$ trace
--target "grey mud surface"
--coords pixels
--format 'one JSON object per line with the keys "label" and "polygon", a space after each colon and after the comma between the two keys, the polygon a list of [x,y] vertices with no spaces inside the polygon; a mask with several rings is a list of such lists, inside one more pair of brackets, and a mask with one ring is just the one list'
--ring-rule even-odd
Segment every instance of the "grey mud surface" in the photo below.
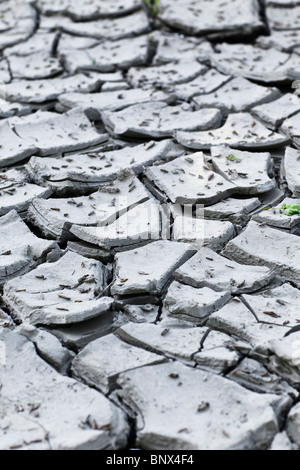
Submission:
{"label": "grey mud surface", "polygon": [[286,215],[282,204],[300,204],[300,100],[296,82],[300,77],[300,2],[295,0],[160,0],[155,19],[141,0],[7,0],[0,3],[0,450],[300,450],[300,215]]}

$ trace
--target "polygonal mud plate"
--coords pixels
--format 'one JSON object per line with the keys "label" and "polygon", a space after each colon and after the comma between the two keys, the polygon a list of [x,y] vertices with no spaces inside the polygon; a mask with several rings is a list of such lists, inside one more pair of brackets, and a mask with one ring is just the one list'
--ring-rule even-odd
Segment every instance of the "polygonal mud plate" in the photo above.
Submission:
{"label": "polygonal mud plate", "polygon": [[37,355],[34,345],[23,336],[1,329],[0,334],[0,340],[4,342],[6,351],[6,365],[0,363],[1,379],[1,403],[0,446],[1,450],[76,450],[116,449],[125,447],[129,431],[125,414],[102,395],[68,377],[63,377]]}
{"label": "polygonal mud plate", "polygon": [[228,220],[232,223],[243,226],[250,220],[252,211],[254,211],[261,206],[261,202],[258,198],[240,199],[229,198],[211,206],[206,207],[204,210],[201,208],[196,211],[196,216],[202,218],[200,217],[205,217],[205,219]]}
{"label": "polygonal mud plate", "polygon": [[283,8],[282,6],[277,7],[273,6],[269,6],[266,10],[266,15],[271,29],[276,30],[296,30],[300,28],[300,5],[292,7]]}
{"label": "polygonal mud plate", "polygon": [[109,393],[114,387],[119,374],[131,370],[164,362],[164,358],[159,355],[131,345],[123,341],[112,334],[102,338],[100,338],[92,342],[83,349],[74,360],[72,366],[72,375],[91,386],[91,384],[100,391],[105,394]]}
{"label": "polygonal mud plate", "polygon": [[58,14],[70,16],[72,18],[76,21],[85,20],[87,21],[96,18],[110,18],[122,16],[131,13],[140,8],[140,0],[106,0],[100,7],[98,1],[92,0],[50,0],[35,0],[36,5],[43,14],[48,15]]}
{"label": "polygonal mud plate", "polygon": [[4,287],[4,300],[11,310],[15,318],[22,322],[33,324],[53,325],[62,325],[76,323],[96,317],[110,310],[113,299],[99,296],[106,287],[106,268],[99,261],[89,260],[74,253],[68,252],[59,261],[52,263],[45,263],[30,273],[6,283]]}
{"label": "polygonal mud plate", "polygon": [[36,146],[39,150],[37,153],[41,155],[49,155],[86,148],[103,142],[107,140],[107,135],[98,133],[96,129],[87,118],[81,109],[74,109],[61,116],[55,113],[39,112],[35,114],[15,121],[15,130],[17,134],[24,141]]}
{"label": "polygonal mud plate", "polygon": [[0,117],[3,118],[9,118],[13,116],[24,116],[29,114],[32,112],[32,108],[28,105],[24,105],[19,103],[13,102],[11,103],[0,97]]}
{"label": "polygonal mud plate", "polygon": [[35,345],[38,353],[43,359],[51,365],[57,370],[63,374],[66,374],[71,362],[75,358],[75,353],[70,351],[62,345],[58,338],[46,331],[27,324],[22,324],[14,331],[25,337],[29,340]]}
{"label": "polygonal mud plate", "polygon": [[6,48],[4,53],[8,60],[11,55],[20,56],[30,56],[31,54],[42,53],[47,52],[49,56],[52,56],[55,49],[55,42],[57,38],[56,32],[49,32],[41,30],[42,31],[38,30],[34,35],[30,37],[27,41],[19,43],[14,46]]}
{"label": "polygonal mud plate", "polygon": [[162,101],[167,100],[168,96],[162,92],[153,90],[144,90],[140,88],[138,89],[120,90],[89,94],[75,93],[69,93],[62,94],[59,98],[60,105],[67,110],[78,107],[82,108],[91,120],[101,120],[101,113],[105,111],[118,111],[140,103],[153,103],[153,101],[161,100]]}
{"label": "polygonal mud plate", "polygon": [[276,183],[274,179],[269,176],[273,171],[272,162],[270,153],[253,153],[236,150],[232,153],[231,149],[227,147],[212,147],[211,149],[213,169],[233,184],[237,186],[237,193],[250,195],[262,193],[266,193],[276,187]]}
{"label": "polygonal mud plate", "polygon": [[71,234],[87,243],[97,246],[105,250],[118,249],[122,251],[130,249],[137,246],[142,246],[147,243],[161,239],[161,218],[160,209],[157,203],[153,201],[148,201],[131,208],[131,210],[122,215],[116,220],[109,225],[93,227],[88,227],[77,225],[73,225],[70,229]]}
{"label": "polygonal mud plate", "polygon": [[53,77],[64,71],[58,59],[54,57],[50,57],[48,52],[38,52],[27,56],[21,56],[13,55],[9,56],[9,61],[11,73],[14,79],[44,79]]}
{"label": "polygonal mud plate", "polygon": [[95,74],[88,73],[86,74],[78,74],[71,77],[57,78],[46,80],[35,80],[29,83],[28,81],[14,81],[6,86],[6,96],[7,100],[25,103],[41,103],[43,102],[57,99],[61,94],[74,92],[89,93],[99,90],[102,80]]}
{"label": "polygonal mud plate", "polygon": [[116,70],[116,68],[127,69],[133,66],[142,65],[146,64],[148,56],[149,39],[148,36],[138,36],[140,37],[120,40],[112,42],[110,41],[104,41],[99,45],[89,49],[75,51],[70,54],[62,54],[62,59],[64,60],[65,66],[68,72],[73,73],[79,70],[91,70],[103,72],[111,72]]}
{"label": "polygonal mud plate", "polygon": [[261,224],[266,224],[270,226],[289,231],[293,234],[299,234],[300,226],[300,217],[298,213],[292,216],[287,216],[283,207],[285,205],[296,204],[296,205],[300,204],[300,200],[297,200],[289,198],[285,198],[277,207],[266,209],[253,216],[253,220]]}
{"label": "polygonal mud plate", "polygon": [[235,347],[251,357],[262,359],[268,359],[271,353],[271,341],[283,338],[289,330],[288,327],[271,324],[259,323],[252,312],[236,297],[231,302],[217,312],[213,313],[208,319],[207,326],[211,328],[225,333],[241,341],[235,344]]}
{"label": "polygonal mud plate", "polygon": [[102,113],[102,119],[107,130],[117,136],[141,138],[143,137],[152,138],[161,138],[172,137],[177,131],[181,130],[190,132],[200,130],[213,129],[217,127],[221,124],[221,114],[219,110],[213,108],[204,109],[197,111],[192,111],[188,105],[170,106],[163,102],[159,101],[135,105],[118,112],[106,112]]}
{"label": "polygonal mud plate", "polygon": [[17,135],[16,135],[8,121],[4,121],[4,123],[0,124],[0,138],[1,142],[0,153],[0,167],[4,167],[21,161],[32,155],[37,151],[37,147],[32,141],[24,140]]}
{"label": "polygonal mud plate", "polygon": [[251,221],[248,225],[245,231],[241,233],[238,237],[230,241],[224,250],[224,254],[234,260],[240,263],[262,265],[272,268],[285,279],[300,285],[300,272],[299,268],[300,258],[300,239],[298,236],[289,234],[273,228]]}
{"label": "polygonal mud plate", "polygon": [[173,85],[185,83],[195,79],[197,77],[207,71],[207,67],[200,64],[196,59],[188,60],[183,57],[183,59],[157,66],[144,68],[140,67],[131,68],[128,72],[127,79],[130,84],[135,88],[144,87],[156,87],[158,88],[163,87],[167,88]]}
{"label": "polygonal mud plate", "polygon": [[1,18],[0,27],[0,49],[22,42],[28,38],[34,31],[36,26],[36,12],[27,2],[19,1],[9,2],[11,1],[1,2],[0,13]]}
{"label": "polygonal mud plate", "polygon": [[271,48],[273,47],[281,51],[286,52],[290,52],[300,46],[300,30],[286,30],[288,31],[280,30],[281,31],[272,30],[272,34],[269,36],[260,36],[256,41],[259,46],[263,48]]}
{"label": "polygonal mud plate", "polygon": [[87,27],[86,21],[82,22],[74,22],[70,19],[65,17],[58,17],[59,29],[69,34],[76,36],[85,36],[97,39],[117,40],[130,37],[137,36],[144,34],[150,31],[149,21],[145,11],[139,11],[129,16],[112,19],[101,19],[89,22]]}
{"label": "polygonal mud plate", "polygon": [[4,173],[0,173],[0,216],[4,215],[14,209],[19,213],[24,213],[28,208],[34,198],[48,198],[52,193],[51,189],[41,187],[34,184],[28,183],[24,172],[13,170],[9,170]]}
{"label": "polygonal mud plate", "polygon": [[183,215],[181,209],[178,214],[174,215],[173,234],[173,240],[186,242],[190,243],[198,249],[204,245],[209,247],[216,251],[220,251],[228,241],[236,235],[234,226],[229,222],[211,220],[207,220],[203,218],[194,218],[184,214]]}
{"label": "polygonal mud plate", "polygon": [[300,197],[300,173],[299,169],[300,151],[294,149],[289,146],[286,150],[284,158],[282,164],[282,176],[286,181],[289,189],[292,193],[294,197]]}
{"label": "polygonal mud plate", "polygon": [[117,330],[116,335],[128,343],[133,345],[164,356],[168,358],[180,360],[189,365],[193,364],[193,356],[200,348],[200,343],[207,330],[206,328],[179,328],[167,328],[163,325],[145,324],[136,324],[128,323]]}
{"label": "polygonal mud plate", "polygon": [[191,286],[185,285],[175,281],[171,285],[163,302],[164,312],[167,316],[185,320],[201,325],[208,319],[209,315],[223,307],[231,297],[230,292],[220,291],[222,292],[217,292],[209,288],[205,287],[197,289]]}
{"label": "polygonal mud plate", "polygon": [[272,101],[280,96],[279,90],[271,87],[267,88],[253,83],[241,77],[237,77],[232,80],[213,93],[206,95],[197,97],[193,100],[200,108],[205,107],[215,107],[220,109],[224,112],[241,112],[246,111],[260,104]]}
{"label": "polygonal mud plate", "polygon": [[5,282],[19,275],[26,273],[47,259],[51,260],[59,258],[60,250],[57,243],[40,239],[33,234],[14,210],[0,218],[0,282],[1,286]]}
{"label": "polygonal mud plate", "polygon": [[[68,55],[75,50],[82,50],[89,49],[96,46],[100,43],[100,39],[91,38],[87,37],[75,36],[64,33],[62,33],[60,37],[59,42],[57,46],[57,51],[58,55],[64,54]],[[56,20],[62,17],[43,17],[41,20],[41,27],[44,26],[52,30],[52,29],[57,30],[56,24]]]}
{"label": "polygonal mud plate", "polygon": [[27,171],[33,181],[43,186],[51,187],[57,194],[72,193],[74,196],[88,191],[97,190],[101,184],[126,177],[127,170],[133,170],[136,174],[140,174],[145,166],[153,164],[157,161],[166,158],[171,147],[171,141],[167,140],[162,142],[151,142],[133,147],[125,147],[124,149],[107,152],[91,152],[84,154],[73,155],[62,158],[45,158],[33,157],[26,166]]}
{"label": "polygonal mud plate", "polygon": [[42,230],[45,235],[52,238],[67,239],[71,237],[70,230],[73,226],[97,226],[109,224],[115,222],[117,218],[121,216],[133,207],[134,205],[142,203],[149,199],[149,195],[140,181],[133,174],[129,174],[124,180],[100,186],[97,192],[87,196],[64,199],[51,199],[47,201],[40,198],[34,200],[29,208],[28,219]]}
{"label": "polygonal mud plate", "polygon": [[208,149],[213,145],[227,145],[232,148],[251,149],[259,149],[270,148],[280,146],[289,142],[290,137],[282,135],[269,130],[264,125],[247,113],[229,114],[226,122],[222,127],[215,130],[198,132],[190,132],[176,131],[175,136],[177,141],[188,148],[199,149]]}
{"label": "polygonal mud plate", "polygon": [[297,306],[298,304],[299,306],[300,294],[299,290],[287,283],[274,289],[268,290],[256,295],[243,295],[242,299],[246,304],[255,314],[259,321],[263,323],[271,323],[277,325],[287,326],[291,328],[299,325],[299,316]]}
{"label": "polygonal mud plate", "polygon": [[278,431],[278,420],[292,403],[290,399],[269,394],[263,395],[248,391],[236,384],[216,375],[199,370],[190,368],[176,362],[153,366],[121,374],[117,382],[119,387],[114,393],[115,398],[125,405],[137,419],[137,445],[143,449],[170,450],[254,449],[265,448]]}
{"label": "polygonal mud plate", "polygon": [[207,59],[213,51],[211,43],[202,38],[188,37],[179,34],[175,35],[168,32],[156,30],[151,35],[152,40],[157,44],[156,54],[153,63],[158,65],[179,60],[181,60],[183,55],[185,59],[189,58],[190,59],[195,58],[203,61]]}
{"label": "polygonal mud plate", "polygon": [[205,95],[216,91],[223,85],[230,81],[232,77],[230,76],[219,73],[216,69],[210,69],[204,74],[189,82],[183,84],[175,85],[172,89],[172,93],[179,99],[185,100],[189,100],[196,96],[201,95]]}
{"label": "polygonal mud plate", "polygon": [[182,283],[198,288],[208,287],[217,291],[227,291],[233,294],[239,294],[245,292],[254,292],[264,287],[273,279],[275,274],[268,267],[254,266],[245,266],[229,260],[219,255],[208,248],[203,247],[200,251],[174,273],[175,278]]}
{"label": "polygonal mud plate", "polygon": [[138,249],[116,255],[116,278],[111,290],[112,294],[120,296],[149,293],[154,294],[160,293],[171,278],[172,274],[177,268],[191,257],[196,252],[188,244],[172,242],[166,240],[155,242]]}
{"label": "polygonal mud plate", "polygon": [[275,130],[282,124],[284,120],[300,112],[300,98],[295,95],[287,93],[279,99],[270,103],[261,105],[256,107],[252,109],[252,114],[259,119],[268,127]]}
{"label": "polygonal mud plate", "polygon": [[281,379],[275,374],[270,373],[261,363],[249,358],[245,358],[240,364],[236,366],[232,372],[227,375],[229,379],[234,381],[244,387],[258,393],[273,393],[283,395],[289,395],[293,398],[297,398],[298,392]]}
{"label": "polygonal mud plate", "polygon": [[221,72],[229,75],[240,76],[251,79],[258,80],[266,83],[271,82],[280,82],[285,81],[288,77],[289,66],[288,64],[289,54],[281,52],[275,49],[264,49],[247,44],[230,44],[224,43],[217,46],[217,52],[211,55],[211,63]]}
{"label": "polygonal mud plate", "polygon": [[199,152],[186,157],[181,157],[162,165],[156,166],[146,169],[145,174],[150,181],[161,191],[165,193],[172,202],[178,204],[211,204],[227,197],[236,190],[235,185],[225,179],[220,175],[213,173],[205,163],[203,152]]}
{"label": "polygonal mud plate", "polygon": [[300,148],[299,126],[300,124],[300,113],[297,113],[296,115],[284,121],[284,122],[281,128],[281,131],[291,138],[296,147]]}
{"label": "polygonal mud plate", "polygon": [[198,5],[192,0],[187,0],[184,4],[179,0],[161,0],[158,11],[158,18],[164,23],[173,28],[181,30],[189,35],[210,34],[218,38],[233,35],[245,35],[250,34],[264,27],[259,15],[259,4],[257,0],[245,0],[242,4],[236,0],[229,2],[224,2],[220,0],[207,1],[203,4]]}

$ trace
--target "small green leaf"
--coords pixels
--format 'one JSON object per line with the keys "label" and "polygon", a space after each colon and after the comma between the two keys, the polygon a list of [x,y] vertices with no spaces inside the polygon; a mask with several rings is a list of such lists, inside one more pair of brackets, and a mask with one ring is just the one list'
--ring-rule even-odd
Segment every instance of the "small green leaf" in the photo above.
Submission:
{"label": "small green leaf", "polygon": [[225,158],[228,158],[226,159],[232,162],[235,162],[240,163],[241,161],[242,160],[236,157],[232,154],[231,154],[229,155]]}
{"label": "small green leaf", "polygon": [[287,204],[289,205],[283,204],[285,205],[282,205],[281,209],[285,211],[284,214],[287,216],[291,216],[300,214],[300,205],[294,204]]}

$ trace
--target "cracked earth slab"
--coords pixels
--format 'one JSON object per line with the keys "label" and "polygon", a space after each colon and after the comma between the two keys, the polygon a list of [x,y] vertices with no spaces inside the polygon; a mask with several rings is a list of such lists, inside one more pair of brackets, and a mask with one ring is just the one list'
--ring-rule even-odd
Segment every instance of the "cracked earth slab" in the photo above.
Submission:
{"label": "cracked earth slab", "polygon": [[[259,323],[254,314],[238,298],[234,298],[233,300],[218,311],[211,314],[207,322],[207,326],[227,334],[235,338],[239,341],[234,345],[238,350],[252,358],[266,361],[271,354],[271,343],[275,340],[281,340],[289,330],[288,326],[284,326],[272,324]],[[297,380],[299,383],[299,375]]]}
{"label": "cracked earth slab", "polygon": [[288,143],[290,139],[289,137],[269,130],[260,122],[254,118],[248,113],[239,113],[235,114],[230,114],[222,127],[214,130],[198,132],[191,132],[177,131],[175,135],[176,140],[181,144],[186,147],[198,150],[209,149],[213,145],[227,145],[232,148],[249,149],[263,149],[281,146]]}
{"label": "cracked earth slab", "polygon": [[[291,400],[273,395],[261,395],[244,390],[239,386],[217,375],[194,369],[188,368],[178,363],[171,363],[157,366],[147,367],[146,372],[141,369],[121,374],[117,382],[120,388],[115,393],[116,399],[119,398],[137,414],[137,444],[145,449],[178,449],[182,450],[203,449],[238,449],[258,448],[269,443],[278,431],[278,425],[277,418],[289,404]],[[182,396],[183,392],[186,398],[182,404]],[[165,413],[157,413],[157,405],[160,410]],[[225,408],[229,413],[225,416],[223,412]],[[154,398],[160,396],[159,402]],[[162,392],[167,389],[168,395]],[[238,421],[239,428],[235,427]]]}
{"label": "cracked earth slab", "polygon": [[81,1],[77,0],[57,0],[53,1],[45,0],[35,0],[35,4],[42,13],[46,15],[64,14],[72,18],[77,21],[84,20],[90,20],[96,18],[110,18],[117,17],[129,14],[140,8],[140,4],[139,0],[109,0],[104,3],[104,5],[99,6],[98,1],[85,0]]}
{"label": "cracked earth slab", "polygon": [[196,217],[204,217],[206,220],[209,219],[229,221],[234,224],[242,226],[246,225],[252,217],[252,212],[261,207],[261,201],[257,198],[242,199],[228,198],[228,199],[207,207],[196,210]]}
{"label": "cracked earth slab", "polygon": [[73,226],[103,226],[115,222],[117,218],[123,215],[135,205],[142,204],[149,199],[149,195],[145,188],[135,176],[134,173],[129,173],[123,180],[106,184],[99,187],[98,191],[87,196],[64,199],[56,199],[52,198],[46,201],[39,197],[34,200],[30,206],[28,213],[28,219],[35,225],[39,227],[46,236],[57,239],[64,240],[72,238],[70,231]]}
{"label": "cracked earth slab", "polygon": [[187,1],[184,6],[177,0],[173,1],[169,0],[162,0],[158,10],[158,18],[164,23],[173,28],[178,29],[189,35],[201,35],[205,34],[220,38],[227,36],[239,34],[240,35],[248,35],[262,28],[263,24],[259,16],[259,3],[255,0],[246,0],[242,5],[236,1],[231,4],[217,0],[207,2],[203,5],[198,6],[191,0]]}
{"label": "cracked earth slab", "polygon": [[21,138],[23,142],[27,142],[38,149],[38,154],[43,155],[54,155],[61,152],[73,151],[86,148],[103,142],[107,140],[107,134],[99,134],[95,128],[86,117],[82,110],[78,108],[70,111],[63,115],[59,115],[51,112],[39,112],[32,116],[21,118],[13,118],[14,128],[17,135]]}
{"label": "cracked earth slab", "polygon": [[108,251],[114,249],[121,251],[136,247],[141,246],[152,241],[161,239],[162,226],[161,221],[161,213],[159,205],[155,202],[150,200],[132,208],[130,211],[120,216],[119,218],[108,225],[95,227],[73,226],[70,230],[71,233],[81,240],[90,244],[99,246],[102,249]]}
{"label": "cracked earth slab", "polygon": [[210,56],[210,63],[222,73],[235,76],[241,76],[245,78],[256,80],[267,84],[276,82],[280,83],[290,79],[294,79],[294,62],[298,60],[293,54],[282,52],[276,49],[265,49],[249,44],[231,44],[223,43],[217,45],[217,51]]}
{"label": "cracked earth slab", "polygon": [[121,296],[141,294],[160,294],[176,269],[191,257],[196,251],[187,244],[172,242],[166,240],[155,242],[133,251],[118,254],[115,259],[116,265],[116,278],[111,289],[113,295]]}
{"label": "cracked earth slab", "polygon": [[297,113],[297,114],[284,121],[282,125],[281,130],[289,136],[293,142],[294,145],[298,148],[300,148],[299,127],[300,117],[300,113]]}
{"label": "cracked earth slab", "polygon": [[56,260],[60,253],[60,249],[56,243],[38,238],[32,233],[22,220],[20,216],[14,210],[0,218],[0,230],[1,234],[0,251],[0,285],[15,277],[26,273],[47,260]]}
{"label": "cracked earth slab", "polygon": [[168,316],[184,320],[201,325],[206,321],[210,314],[223,307],[231,297],[230,292],[223,291],[219,292],[213,290],[207,287],[200,288],[198,289],[191,286],[182,284],[176,281],[171,284],[164,301],[164,308],[163,312]]}
{"label": "cracked earth slab", "polygon": [[6,86],[5,90],[7,100],[25,103],[42,103],[48,101],[57,99],[61,95],[67,92],[70,93],[77,92],[86,93],[90,93],[98,90],[102,81],[96,74],[90,73],[85,74],[78,74],[71,77],[60,78],[55,78],[47,80],[35,80],[31,82],[23,80],[15,80]]}
{"label": "cracked earth slab", "polygon": [[205,73],[194,79],[186,83],[174,85],[170,90],[172,95],[181,100],[187,101],[192,99],[192,98],[212,93],[219,89],[223,85],[230,81],[232,77],[219,73],[217,70],[211,69]]}
{"label": "cracked earth slab", "polygon": [[17,211],[21,216],[25,215],[28,208],[33,199],[38,198],[42,199],[51,196],[52,191],[46,188],[42,188],[39,186],[34,184],[28,183],[28,179],[25,172],[20,170],[11,169],[0,173],[0,216],[4,215],[13,210]]}
{"label": "cracked earth slab", "polygon": [[134,89],[124,90],[108,91],[104,93],[102,88],[101,93],[95,93],[91,96],[90,94],[86,94],[69,92],[61,95],[59,98],[59,103],[63,109],[67,110],[79,107],[83,109],[88,117],[92,120],[100,120],[103,112],[108,111],[120,111],[124,109],[138,104],[149,103],[153,104],[156,101],[168,101],[168,96],[162,92],[155,92],[154,90]]}
{"label": "cracked earth slab", "polygon": [[16,332],[20,335],[25,337],[32,342],[35,346],[38,354],[41,357],[58,371],[66,375],[68,369],[70,365],[72,360],[75,358],[75,354],[67,349],[68,348],[63,347],[59,340],[55,336],[48,332],[27,324],[22,324],[17,328]]}
{"label": "cracked earth slab", "polygon": [[62,376],[37,356],[34,346],[24,337],[12,332],[0,329],[0,337],[6,346],[6,366],[0,365],[1,373],[1,425],[0,429],[2,450],[20,449],[25,450],[72,450],[115,449],[122,447],[126,440],[129,430],[125,415],[122,411],[113,405],[102,395],[70,378]]}
{"label": "cracked earth slab", "polygon": [[228,181],[220,175],[214,173],[206,163],[202,151],[186,157],[180,157],[172,161],[156,167],[147,168],[145,172],[146,177],[161,191],[166,194],[171,201],[176,204],[205,204],[209,205],[226,198],[236,190],[235,185]]}
{"label": "cracked earth slab", "polygon": [[[86,21],[81,22],[79,21],[73,22],[71,19],[64,16],[51,17],[50,22],[48,21],[47,26],[51,22],[53,29],[55,27],[68,34],[81,37],[89,37],[101,40],[102,39],[115,41],[125,38],[138,36],[150,32],[150,27],[148,17],[144,11],[137,11],[137,12],[125,17],[101,19],[89,21],[87,29],[86,25],[87,25]],[[45,28],[45,23],[43,25]]]}
{"label": "cracked earth slab", "polygon": [[182,283],[189,285],[196,288],[200,288],[207,287],[216,291],[226,291],[236,295],[244,292],[255,292],[268,284],[274,277],[274,272],[270,269],[266,267],[256,266],[246,266],[227,259],[217,254],[209,248],[203,247],[188,261],[177,270],[174,273],[175,278]]}
{"label": "cracked earth slab", "polygon": [[266,193],[276,187],[275,179],[270,177],[273,172],[273,165],[270,153],[254,153],[235,150],[232,154],[229,147],[211,147],[212,163],[213,169],[218,173],[237,187],[236,192],[237,194],[256,195],[262,193]]}
{"label": "cracked earth slab", "polygon": [[278,207],[269,208],[253,216],[252,219],[256,222],[281,229],[282,230],[286,230],[292,234],[298,235],[300,230],[300,220],[299,215],[287,216],[282,206],[298,203],[295,199],[289,198],[285,198],[282,202]]}
{"label": "cracked earth slab", "polygon": [[219,126],[221,122],[221,115],[219,110],[215,108],[202,109],[198,111],[192,111],[187,105],[171,106],[159,101],[154,103],[138,104],[117,112],[102,112],[102,118],[107,130],[117,137],[128,137],[157,139],[171,137],[180,129],[183,131],[197,131],[215,128]]}
{"label": "cracked earth slab", "polygon": [[159,142],[151,142],[110,152],[100,151],[92,151],[80,154],[54,158],[45,158],[33,157],[26,166],[27,172],[34,181],[42,186],[50,187],[57,194],[72,192],[74,196],[87,191],[97,190],[101,184],[115,180],[119,177],[120,180],[126,175],[126,170],[131,170],[138,174],[142,172],[144,167],[153,164],[157,161],[165,159],[168,155],[173,146],[170,140]]}
{"label": "cracked earth slab", "polygon": [[280,395],[288,395],[294,399],[298,398],[299,392],[291,387],[287,382],[283,380],[275,374],[270,373],[261,363],[249,358],[244,358],[227,377],[250,390],[260,393],[274,393]]}
{"label": "cracked earth slab", "polygon": [[242,112],[247,111],[254,107],[264,103],[272,102],[275,99],[280,96],[279,91],[275,88],[261,86],[253,83],[241,77],[238,77],[233,79],[214,92],[203,96],[195,97],[194,101],[200,108],[205,107],[216,107],[225,113],[232,112]]}
{"label": "cracked earth slab", "polygon": [[25,40],[34,32],[36,23],[36,12],[27,2],[17,1],[11,2],[5,1],[1,3],[0,12],[1,17],[0,30],[0,49],[17,44]]}
{"label": "cracked earth slab", "polygon": [[74,253],[67,252],[61,259],[53,263],[43,264],[28,274],[6,283],[4,287],[4,300],[11,310],[14,317],[20,321],[34,325],[52,325],[64,325],[78,322],[96,317],[110,310],[113,300],[107,297],[97,298],[106,289],[106,269],[100,261],[88,260]]}
{"label": "cracked earth slab", "polygon": [[97,46],[84,50],[80,50],[76,51],[71,55],[62,54],[61,58],[63,59],[65,67],[69,73],[73,73],[77,71],[85,71],[114,72],[117,68],[122,69],[127,69],[133,66],[144,65],[147,63],[148,56],[149,42],[148,36],[137,36],[139,37],[120,40],[112,42],[108,40],[103,42]]}
{"label": "cracked earth slab", "polygon": [[281,178],[286,181],[289,189],[292,193],[293,197],[300,197],[300,174],[298,168],[299,159],[300,155],[299,151],[294,149],[290,147],[287,147],[285,153],[284,158],[282,162],[281,173]]}
{"label": "cracked earth slab", "polygon": [[258,118],[268,127],[275,130],[282,124],[284,120],[291,117],[296,114],[300,112],[300,101],[299,97],[291,94],[287,94],[276,100],[267,104],[263,104],[252,109],[253,115]]}
{"label": "cracked earth slab", "polygon": [[149,324],[127,324],[118,329],[115,334],[124,341],[137,347],[142,348],[170,359],[177,359],[188,365],[193,365],[194,355],[200,348],[200,342],[206,331],[206,328],[198,328],[180,327],[176,328],[172,327],[166,328],[165,325],[157,325]]}
{"label": "cracked earth slab", "polygon": [[91,343],[80,352],[73,362],[72,367],[72,375],[93,386],[105,394],[109,393],[114,387],[118,376],[124,372],[164,362],[164,358],[156,354],[134,346],[127,343],[121,340],[114,335],[109,335]]}
{"label": "cracked earth slab", "polygon": [[213,49],[211,43],[205,39],[186,36],[178,34],[174,36],[173,34],[167,31],[162,31],[156,30],[151,34],[152,38],[157,44],[156,54],[154,58],[153,63],[157,65],[177,61],[183,54],[185,58],[195,58],[203,61],[208,58]]}
{"label": "cracked earth slab", "polygon": [[236,235],[235,228],[230,222],[222,222],[214,220],[207,220],[203,217],[199,218],[193,218],[187,215],[182,215],[181,208],[178,212],[174,211],[173,237],[176,241],[189,243],[193,246],[198,249],[204,245],[209,247],[216,251],[219,251]]}
{"label": "cracked earth slab", "polygon": [[238,262],[251,265],[255,264],[267,266],[274,269],[278,274],[288,281],[295,282],[298,286],[299,282],[298,256],[299,244],[299,237],[267,226],[259,224],[254,221],[251,221],[244,232],[237,237],[229,242],[224,251],[224,255]]}
{"label": "cracked earth slab", "polygon": [[165,87],[169,88],[173,85],[186,83],[193,80],[207,71],[207,67],[201,64],[196,60],[192,60],[182,59],[173,63],[171,62],[166,64],[153,67],[142,68],[142,67],[131,68],[128,72],[127,79],[130,84],[136,88],[143,87],[150,87],[150,86],[158,88]]}

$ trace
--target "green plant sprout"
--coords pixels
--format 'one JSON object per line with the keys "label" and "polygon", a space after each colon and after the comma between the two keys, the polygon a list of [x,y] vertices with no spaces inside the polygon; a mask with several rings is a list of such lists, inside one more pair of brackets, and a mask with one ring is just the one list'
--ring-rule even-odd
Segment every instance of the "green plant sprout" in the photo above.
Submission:
{"label": "green plant sprout", "polygon": [[242,160],[236,157],[232,154],[231,154],[229,155],[225,158],[228,158],[226,159],[232,162],[235,162],[240,163],[241,161]]}
{"label": "green plant sprout", "polygon": [[296,204],[287,204],[289,205],[283,204],[285,205],[282,205],[281,209],[284,210],[284,214],[287,216],[291,216],[300,214],[300,205]]}
{"label": "green plant sprout", "polygon": [[151,12],[153,18],[155,18],[157,16],[159,0],[143,0],[144,4],[148,7]]}

